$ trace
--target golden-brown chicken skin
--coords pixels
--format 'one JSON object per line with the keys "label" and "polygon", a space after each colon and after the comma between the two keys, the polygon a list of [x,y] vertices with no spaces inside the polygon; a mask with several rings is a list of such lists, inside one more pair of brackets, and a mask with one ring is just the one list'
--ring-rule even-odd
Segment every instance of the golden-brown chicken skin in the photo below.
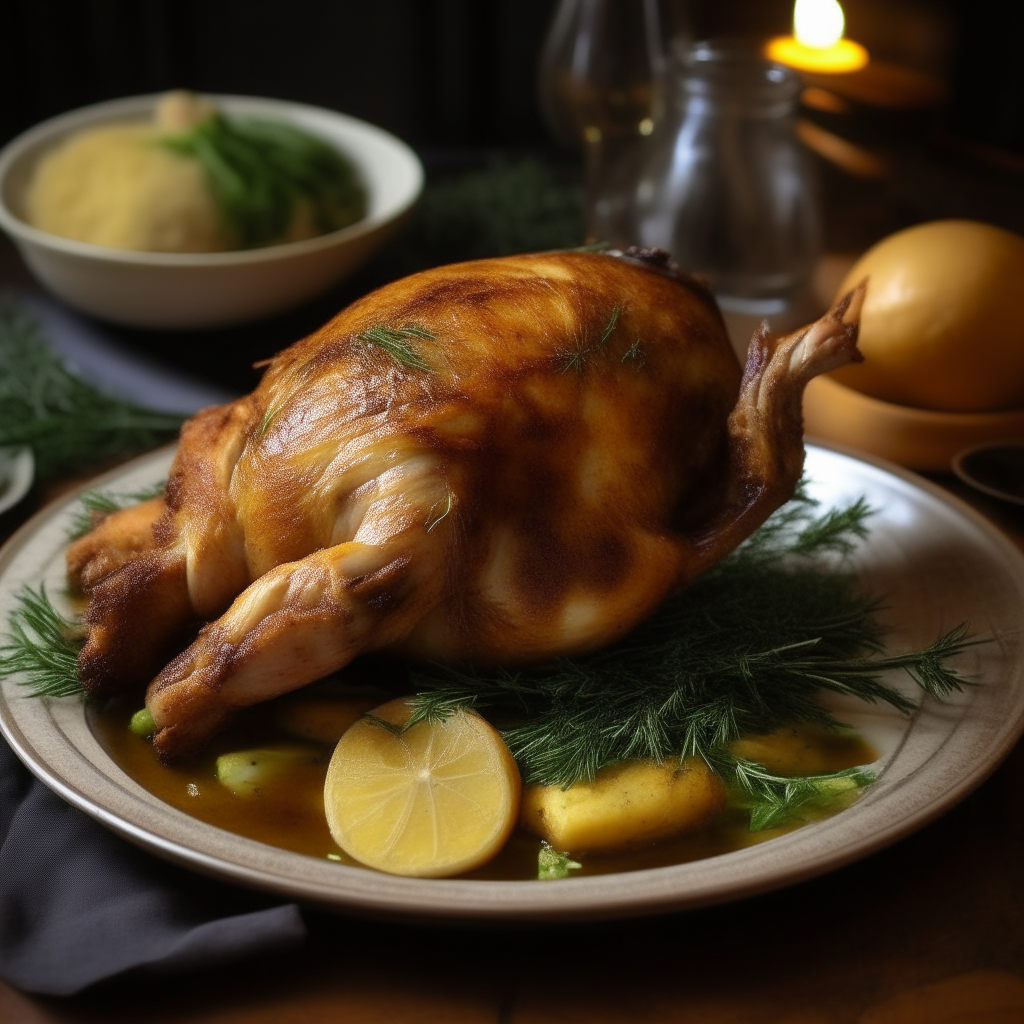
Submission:
{"label": "golden-brown chicken skin", "polygon": [[113,515],[69,550],[69,575],[90,597],[80,671],[87,689],[100,694],[150,679],[189,620],[208,620],[196,640],[155,675],[147,694],[159,751],[168,756],[192,748],[224,725],[234,710],[308,684],[368,650],[390,648],[412,657],[480,663],[519,662],[581,652],[609,643],[638,623],[667,595],[735,547],[791,494],[802,468],[800,398],[807,379],[856,357],[857,292],[815,324],[783,339],[755,334],[743,379],[716,306],[703,288],[671,268],[662,254],[633,251],[624,255],[564,252],[478,261],[425,271],[384,287],[351,305],[317,332],[276,356],[255,392],[229,405],[204,410],[185,425],[163,501]]}

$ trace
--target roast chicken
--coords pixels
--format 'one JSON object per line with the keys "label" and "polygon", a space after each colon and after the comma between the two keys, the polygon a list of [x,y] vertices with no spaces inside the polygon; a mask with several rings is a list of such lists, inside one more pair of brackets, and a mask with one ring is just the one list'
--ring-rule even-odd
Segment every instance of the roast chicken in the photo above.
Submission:
{"label": "roast chicken", "polygon": [[742,373],[712,296],[655,250],[620,253],[560,252],[476,261],[422,272],[372,292],[272,360],[252,395],[203,411],[186,423],[163,496],[111,515],[68,550],[69,577],[88,597],[79,676],[97,696],[147,682],[157,750],[167,759],[191,750],[224,726],[236,710],[296,689],[339,669],[360,653],[384,649],[415,659],[474,664],[530,662],[593,650],[627,633],[665,598],[733,549],[791,495],[803,468],[801,395],[812,376],[859,358],[856,341],[862,286],[815,323],[783,338],[756,332]]}

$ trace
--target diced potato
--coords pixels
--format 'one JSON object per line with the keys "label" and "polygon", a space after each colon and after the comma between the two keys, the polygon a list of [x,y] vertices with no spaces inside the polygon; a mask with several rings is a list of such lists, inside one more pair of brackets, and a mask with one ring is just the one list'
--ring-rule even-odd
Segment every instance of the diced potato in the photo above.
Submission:
{"label": "diced potato", "polygon": [[675,760],[658,764],[652,761],[628,762],[612,766],[599,772],[593,783],[579,783],[565,790],[555,786],[534,786],[524,790],[520,822],[525,828],[543,838],[558,850],[574,854],[610,852],[672,836],[691,829],[705,822],[725,804],[726,787],[701,758],[688,758],[681,764]]}
{"label": "diced potato", "polygon": [[333,745],[363,715],[381,703],[380,696],[374,694],[348,698],[313,697],[290,700],[282,703],[276,711],[277,722],[287,733],[304,739]]}
{"label": "diced potato", "polygon": [[770,771],[778,774],[797,776],[823,774],[869,763],[879,756],[861,737],[849,730],[829,729],[813,722],[800,725],[782,728],[768,735],[744,737],[730,744],[730,752],[735,756],[762,764]]}
{"label": "diced potato", "polygon": [[296,745],[256,748],[228,753],[217,758],[216,773],[218,781],[237,796],[250,797],[257,795],[261,789],[282,781],[282,777],[295,770],[305,768],[322,760],[322,754],[317,750]]}

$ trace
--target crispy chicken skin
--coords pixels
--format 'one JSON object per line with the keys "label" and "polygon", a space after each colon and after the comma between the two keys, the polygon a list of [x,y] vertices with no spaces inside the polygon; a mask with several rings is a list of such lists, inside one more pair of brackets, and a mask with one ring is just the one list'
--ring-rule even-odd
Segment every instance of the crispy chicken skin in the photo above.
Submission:
{"label": "crispy chicken skin", "polygon": [[[70,578],[88,594],[88,640],[80,655],[81,678],[96,695],[151,680],[146,699],[158,730],[155,745],[166,758],[188,751],[225,725],[235,710],[305,685],[369,650],[388,648],[415,658],[481,663],[520,662],[591,650],[618,638],[650,613],[662,599],[734,548],[792,494],[803,464],[801,395],[810,378],[854,359],[862,287],[811,326],[779,339],[757,331],[742,375],[712,298],[658,253],[631,249],[626,255],[562,252],[479,261],[438,268],[395,282],[357,301],[317,332],[276,356],[254,393],[226,406],[204,410],[185,425],[164,498],[113,515],[68,550]],[[161,669],[184,626],[207,620],[195,641]]]}

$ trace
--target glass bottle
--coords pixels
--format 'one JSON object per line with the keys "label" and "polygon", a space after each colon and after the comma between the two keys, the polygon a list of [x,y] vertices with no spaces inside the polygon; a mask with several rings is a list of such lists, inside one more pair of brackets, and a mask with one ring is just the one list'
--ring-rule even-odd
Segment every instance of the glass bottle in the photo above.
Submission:
{"label": "glass bottle", "polygon": [[638,137],[651,134],[661,108],[661,85],[666,68],[665,39],[685,31],[685,8],[680,0],[560,0],[541,55],[539,81],[539,100],[547,125],[558,142],[570,148],[584,149],[587,220],[604,185],[604,176]]}
{"label": "glass bottle", "polygon": [[706,276],[725,311],[761,315],[780,313],[808,282],[820,249],[819,201],[812,165],[795,136],[796,102],[802,84],[794,73],[735,43],[702,43],[678,55],[673,63],[665,115],[645,144],[624,155],[604,180],[596,205],[595,234],[617,246],[636,244],[667,249],[684,269]]}

